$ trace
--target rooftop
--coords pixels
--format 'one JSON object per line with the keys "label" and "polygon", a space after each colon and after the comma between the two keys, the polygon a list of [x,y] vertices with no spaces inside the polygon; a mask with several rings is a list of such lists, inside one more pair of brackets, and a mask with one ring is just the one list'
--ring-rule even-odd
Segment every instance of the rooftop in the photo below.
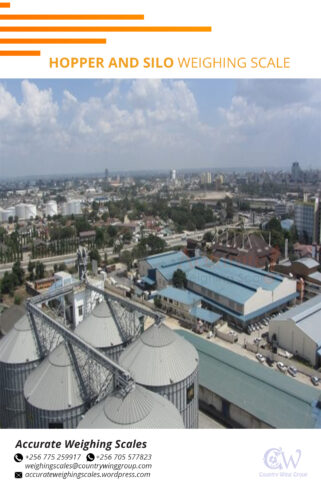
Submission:
{"label": "rooftop", "polygon": [[225,259],[221,259],[215,264],[213,263],[211,267],[196,267],[186,275],[188,280],[220,294],[227,298],[240,303],[245,303],[248,299],[252,297],[259,288],[272,291],[281,284],[283,279],[281,276],[254,268]]}
{"label": "rooftop", "polygon": [[200,385],[208,389],[266,423],[275,428],[315,428],[320,427],[320,419],[321,411],[315,407],[317,402],[321,395],[320,391],[297,381],[226,349],[189,332],[181,329],[176,331],[195,346],[200,356]]}
{"label": "rooftop", "polygon": [[319,267],[320,264],[314,259],[309,257],[305,258],[302,258],[297,260],[296,259],[294,263],[298,263],[303,265],[310,269],[314,268]]}
{"label": "rooftop", "polygon": [[202,297],[189,291],[177,288],[170,286],[169,286],[158,292],[159,295],[165,297],[169,298],[183,304],[188,305],[193,305],[196,303],[201,302],[202,298]]}
{"label": "rooftop", "polygon": [[171,263],[180,262],[182,262],[188,259],[187,255],[180,251],[169,251],[171,252],[166,252],[147,257],[144,260],[153,268],[157,268],[161,266],[165,266]]}
{"label": "rooftop", "polygon": [[158,267],[159,272],[160,272],[166,280],[171,280],[175,271],[179,269],[186,273],[196,267],[205,267],[213,265],[213,263],[208,257],[202,256],[198,256],[200,257],[188,258],[182,261],[182,260],[164,264]]}
{"label": "rooftop", "polygon": [[274,319],[277,323],[278,320],[291,320],[309,337],[319,345],[321,346],[321,295],[319,295],[289,310],[283,314],[279,316]]}

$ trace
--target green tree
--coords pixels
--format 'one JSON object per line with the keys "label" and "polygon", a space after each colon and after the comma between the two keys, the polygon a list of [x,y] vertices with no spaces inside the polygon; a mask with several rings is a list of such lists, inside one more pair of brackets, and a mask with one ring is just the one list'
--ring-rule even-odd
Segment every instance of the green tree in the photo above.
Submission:
{"label": "green tree", "polygon": [[96,260],[98,265],[100,264],[101,260],[101,258],[98,249],[94,248],[89,253],[90,262],[91,261]]}
{"label": "green tree", "polygon": [[5,272],[1,282],[1,292],[4,294],[8,294],[12,296],[13,296],[17,281],[16,277],[13,273]]}
{"label": "green tree", "polygon": [[12,273],[16,276],[18,284],[20,285],[23,283],[25,275],[25,271],[24,270],[21,266],[21,263],[18,259],[13,265],[12,269]]}
{"label": "green tree", "polygon": [[186,288],[187,284],[187,280],[185,272],[180,269],[178,269],[174,272],[172,282],[173,282],[173,286],[177,288]]}
{"label": "green tree", "polygon": [[119,257],[120,262],[126,264],[128,270],[129,269],[130,269],[132,265],[132,255],[130,251],[126,250],[122,252]]}
{"label": "green tree", "polygon": [[35,278],[38,279],[43,279],[45,276],[45,267],[43,263],[41,262],[36,262],[35,267]]}

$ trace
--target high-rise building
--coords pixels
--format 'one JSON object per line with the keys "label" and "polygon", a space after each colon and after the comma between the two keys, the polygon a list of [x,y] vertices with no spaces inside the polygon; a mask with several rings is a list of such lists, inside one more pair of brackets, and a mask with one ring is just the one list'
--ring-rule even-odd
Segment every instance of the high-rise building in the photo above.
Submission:
{"label": "high-rise building", "polygon": [[205,172],[201,174],[201,184],[211,184],[212,182],[212,173],[210,172]]}
{"label": "high-rise building", "polygon": [[295,224],[300,241],[303,241],[308,244],[315,242],[320,243],[320,208],[319,199],[317,198],[313,201],[305,201],[296,203],[294,209],[295,220]]}
{"label": "high-rise building", "polygon": [[298,162],[293,162],[291,172],[292,179],[296,182],[301,180],[302,178],[302,171]]}
{"label": "high-rise building", "polygon": [[171,169],[170,172],[170,180],[172,181],[176,181],[176,171],[175,169]]}

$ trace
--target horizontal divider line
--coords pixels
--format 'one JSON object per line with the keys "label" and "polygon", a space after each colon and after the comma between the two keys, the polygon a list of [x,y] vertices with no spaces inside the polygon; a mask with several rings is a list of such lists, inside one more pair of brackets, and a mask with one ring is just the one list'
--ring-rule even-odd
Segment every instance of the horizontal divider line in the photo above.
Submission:
{"label": "horizontal divider line", "polygon": [[13,50],[7,51],[1,51],[0,49],[0,56],[40,56],[42,52],[38,51],[11,51]]}
{"label": "horizontal divider line", "polygon": [[144,20],[144,15],[110,14],[47,14],[1,14],[0,17],[1,20]]}
{"label": "horizontal divider line", "polygon": [[73,32],[212,32],[212,26],[0,26],[0,32]]}
{"label": "horizontal divider line", "polygon": [[5,39],[0,39],[0,44],[35,44],[39,43],[40,44],[106,44],[106,39],[80,39],[66,38],[62,39],[56,38],[27,38],[20,39],[16,38],[7,38]]}

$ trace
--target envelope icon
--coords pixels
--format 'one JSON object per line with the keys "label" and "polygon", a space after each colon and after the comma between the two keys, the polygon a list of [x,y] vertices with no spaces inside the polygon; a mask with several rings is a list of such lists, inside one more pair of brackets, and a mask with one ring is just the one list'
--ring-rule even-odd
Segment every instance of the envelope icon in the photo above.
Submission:
{"label": "envelope icon", "polygon": [[21,479],[23,477],[23,473],[21,472],[15,472],[15,478]]}

